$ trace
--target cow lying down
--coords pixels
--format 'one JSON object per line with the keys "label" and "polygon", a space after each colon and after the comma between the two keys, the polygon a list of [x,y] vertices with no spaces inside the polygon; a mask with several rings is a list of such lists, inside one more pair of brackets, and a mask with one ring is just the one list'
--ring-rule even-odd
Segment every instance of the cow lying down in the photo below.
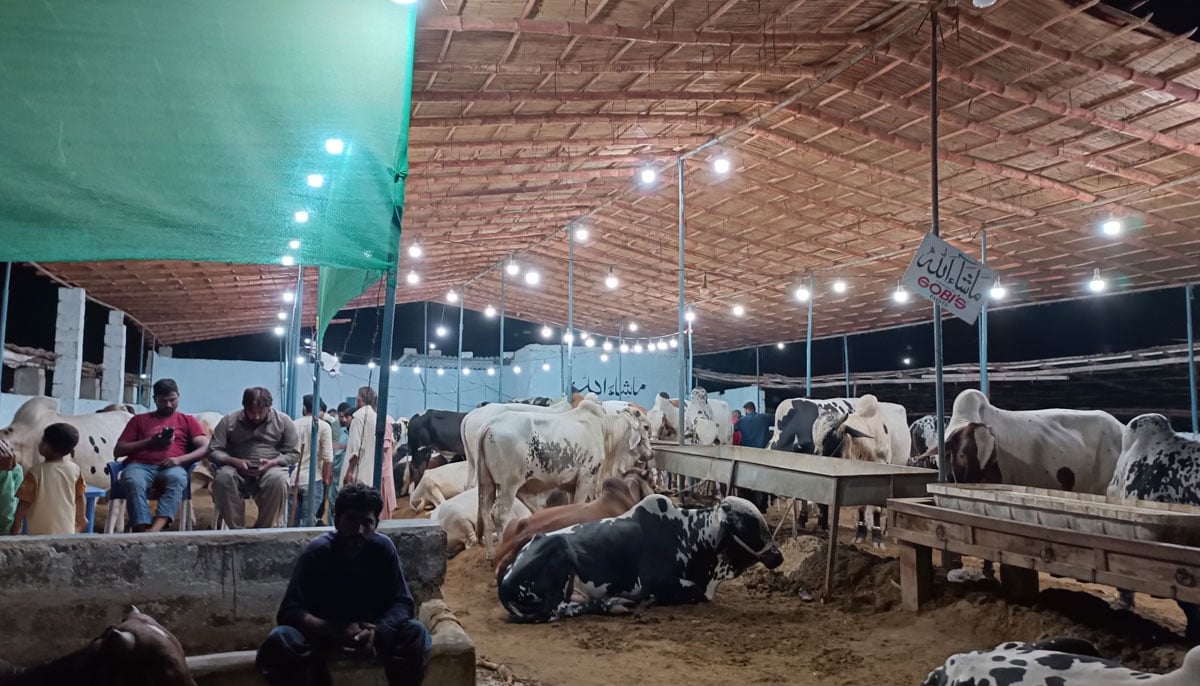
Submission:
{"label": "cow lying down", "polygon": [[37,686],[87,684],[99,686],[196,686],[178,639],[151,617],[130,606],[126,611],[121,623],[106,629],[102,634],[80,650],[44,664],[29,668],[16,667],[0,660],[0,686]]}
{"label": "cow lying down", "polygon": [[1194,648],[1186,655],[1182,667],[1168,674],[1157,675],[1140,672],[1123,667],[1116,662],[1100,658],[1094,646],[1080,639],[1052,639],[1036,643],[1007,643],[992,649],[952,655],[946,662],[927,677],[922,686],[978,686],[985,684],[1016,686],[1193,686],[1200,683],[1200,647]]}
{"label": "cow lying down", "polygon": [[749,501],[729,496],[710,509],[680,509],[663,495],[650,495],[622,515],[537,535],[519,552],[511,566],[497,578],[499,599],[514,621],[525,623],[552,621],[591,613],[607,614],[628,611],[629,606],[649,602],[660,604],[690,604],[713,599],[720,581],[733,579],[759,561],[770,570],[782,564],[783,556],[773,542],[765,519]]}

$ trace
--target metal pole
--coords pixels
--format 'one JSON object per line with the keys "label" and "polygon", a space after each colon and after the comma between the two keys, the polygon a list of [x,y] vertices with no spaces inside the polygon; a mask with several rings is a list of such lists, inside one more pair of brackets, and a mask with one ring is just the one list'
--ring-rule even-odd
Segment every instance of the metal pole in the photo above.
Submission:
{"label": "metal pole", "polygon": [[761,394],[761,382],[760,378],[761,374],[760,359],[760,347],[756,345],[755,350],[756,380],[755,384],[756,400],[755,398],[756,409],[760,410],[764,410],[766,409],[760,405],[766,405],[762,401]]}
{"label": "metal pole", "polygon": [[[678,330],[683,331],[685,323],[685,218],[684,179],[684,162],[682,156],[677,159],[678,235],[678,281],[677,310]],[[684,445],[685,421],[686,370],[684,359],[681,353],[678,372],[679,395],[678,418],[678,445]]]}
{"label": "metal pole", "polygon": [[143,327],[140,331],[140,337],[138,363],[138,375],[136,399],[139,406],[144,406],[143,389],[143,376],[145,372],[146,351],[145,344],[145,330]]}
{"label": "metal pole", "polygon": [[[319,439],[321,397],[320,393],[322,372],[321,341],[320,333],[314,326],[314,334],[318,336],[314,341],[316,354],[313,369],[313,404],[311,412],[310,457],[308,473],[308,496],[305,501],[303,517],[304,525],[310,527],[315,526],[315,500],[314,496],[317,477],[317,470]],[[385,377],[391,372],[381,370],[381,386]],[[387,365],[390,371],[390,363],[386,360],[382,360],[383,364]]]}
{"label": "metal pole", "polygon": [[395,319],[395,298],[397,282],[397,267],[393,257],[392,265],[387,269],[383,332],[380,355],[383,366],[380,373],[378,392],[377,414],[375,432],[374,478],[373,485],[382,491],[382,476],[384,453],[384,441],[385,431],[392,431],[391,427],[387,425],[387,411],[390,381],[390,361],[392,356],[393,334]]}
{"label": "metal pole", "polygon": [[[0,303],[0,356],[6,349],[6,341],[8,314],[10,297],[11,283],[11,276],[12,262],[5,262],[5,270],[2,303]],[[140,390],[141,384],[140,373],[138,382]],[[0,403],[2,403],[2,392],[0,392]]]}
{"label": "metal pole", "polygon": [[497,402],[503,402],[503,371],[504,367],[505,319],[505,271],[502,267],[499,271],[500,275],[499,346],[498,358],[499,357],[497,388]]}
{"label": "metal pole", "polygon": [[465,300],[465,289],[459,295],[460,311],[459,315],[458,336],[458,378],[456,384],[456,411],[461,412],[461,391],[463,380],[463,335]]}
{"label": "metal pole", "polygon": [[564,394],[568,401],[572,400],[573,384],[573,358],[574,328],[574,250],[575,246],[574,231],[568,227],[569,256],[568,265],[568,313],[567,330],[569,337],[566,343],[565,356],[566,356],[564,368],[565,374]]}
{"label": "metal pole", "polygon": [[813,317],[813,301],[815,300],[814,277],[810,273],[809,280],[809,294],[807,316],[806,339],[806,386],[805,397],[811,397],[812,369],[812,339]]}
{"label": "metal pole", "polygon": [[[938,138],[938,54],[939,18],[938,12],[935,8],[930,11],[931,24],[930,107],[931,208],[931,220],[932,234],[940,237],[939,195]],[[938,470],[940,483],[948,480],[948,464],[945,458],[945,414],[942,326],[942,311],[940,304],[934,303],[934,323],[935,408],[938,442]]]}
{"label": "metal pole", "polygon": [[303,266],[298,266],[296,286],[290,330],[290,344],[287,351],[290,361],[290,367],[289,382],[287,388],[286,412],[293,417],[300,417],[299,388],[300,384],[299,365],[296,358],[299,354],[302,335],[301,328],[303,311],[304,289],[304,277]]}
{"label": "metal pole", "polygon": [[[424,347],[422,353],[424,355],[429,355],[429,345],[428,330],[429,314],[428,310],[429,304],[427,300],[424,304]],[[428,409],[428,385],[426,377],[429,373],[429,369],[423,370],[422,379],[423,403],[422,407],[423,411]]]}
{"label": "metal pole", "polygon": [[851,387],[850,364],[849,357],[848,336],[843,335],[843,357],[845,384],[845,392],[848,399],[850,396]]}
{"label": "metal pole", "polygon": [[[989,395],[988,366],[988,300],[985,294],[980,316],[979,337],[979,358],[980,380],[980,390],[985,396]],[[987,234],[985,228],[981,233],[981,261],[985,266],[987,262]]]}
{"label": "metal pole", "polygon": [[1193,284],[1187,284],[1185,288],[1187,332],[1189,379],[1189,387],[1192,429],[1192,433],[1200,433],[1200,413],[1198,411],[1197,385],[1194,346],[1193,311],[1192,303],[1193,299]]}
{"label": "metal pole", "polygon": [[619,327],[619,332],[617,352],[618,362],[618,372],[617,397],[619,399],[623,398],[623,353],[620,346],[624,343],[623,334],[623,323]]}
{"label": "metal pole", "polygon": [[689,388],[694,388],[694,353],[692,337],[692,324],[688,323],[687,328],[688,380],[687,384]]}

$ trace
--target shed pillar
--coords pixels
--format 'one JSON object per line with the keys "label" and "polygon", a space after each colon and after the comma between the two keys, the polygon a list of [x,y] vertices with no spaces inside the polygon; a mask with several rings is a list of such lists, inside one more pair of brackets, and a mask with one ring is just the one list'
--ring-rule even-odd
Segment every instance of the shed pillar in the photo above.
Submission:
{"label": "shed pillar", "polygon": [[113,403],[124,402],[126,343],[126,329],[123,311],[109,311],[108,322],[105,329],[103,359],[103,374],[101,380],[100,399]]}
{"label": "shed pillar", "polygon": [[76,400],[80,397],[83,356],[83,344],[86,291],[80,288],[60,288],[55,335],[55,348],[56,360],[53,378],[53,396],[59,398],[59,411],[65,414],[75,414]]}

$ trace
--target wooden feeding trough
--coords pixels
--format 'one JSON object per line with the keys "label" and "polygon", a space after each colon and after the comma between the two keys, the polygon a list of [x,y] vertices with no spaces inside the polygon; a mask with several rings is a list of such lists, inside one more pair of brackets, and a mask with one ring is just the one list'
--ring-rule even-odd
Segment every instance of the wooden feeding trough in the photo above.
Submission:
{"label": "wooden feeding trough", "polygon": [[837,546],[840,508],[868,505],[883,506],[889,498],[925,495],[927,485],[936,481],[937,473],[931,470],[886,464],[822,457],[796,453],[728,445],[714,446],[681,446],[654,443],[656,467],[667,472],[726,484],[729,488],[738,487],[769,493],[781,497],[802,499],[830,506],[830,533],[823,598],[831,598],[832,574]]}
{"label": "wooden feeding trough", "polygon": [[1009,597],[1028,600],[1038,593],[1038,571],[1189,602],[1200,602],[1200,549],[1178,541],[1194,541],[1200,521],[1200,509],[1132,501],[1128,502],[1064,492],[1014,487],[951,486],[937,483],[929,487],[933,497],[889,500],[887,504],[890,534],[900,542],[902,600],[906,609],[916,611],[931,595],[933,574],[932,549],[999,562],[1001,583]]}

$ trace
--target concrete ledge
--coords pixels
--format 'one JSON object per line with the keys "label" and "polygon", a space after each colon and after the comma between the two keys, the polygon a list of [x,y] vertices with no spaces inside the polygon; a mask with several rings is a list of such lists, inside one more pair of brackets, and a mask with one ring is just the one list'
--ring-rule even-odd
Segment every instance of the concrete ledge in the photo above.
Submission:
{"label": "concrete ledge", "polygon": [[[421,605],[418,618],[432,633],[432,651],[431,662],[424,683],[442,686],[472,686],[475,682],[475,650],[473,644],[455,617],[441,600],[432,600]],[[255,651],[247,650],[189,657],[187,663],[198,686],[260,686],[263,682],[255,668]],[[383,671],[372,662],[337,660],[329,663],[334,684],[373,686],[387,686]]]}
{"label": "concrete ledge", "polygon": [[[116,622],[127,604],[135,604],[176,634],[189,655],[255,649],[270,630],[297,555],[310,540],[330,529],[313,528],[39,537],[0,537],[0,657],[16,664],[32,664],[72,652]],[[426,520],[384,521],[379,530],[394,540],[418,604],[439,597],[446,570],[444,531]]]}

